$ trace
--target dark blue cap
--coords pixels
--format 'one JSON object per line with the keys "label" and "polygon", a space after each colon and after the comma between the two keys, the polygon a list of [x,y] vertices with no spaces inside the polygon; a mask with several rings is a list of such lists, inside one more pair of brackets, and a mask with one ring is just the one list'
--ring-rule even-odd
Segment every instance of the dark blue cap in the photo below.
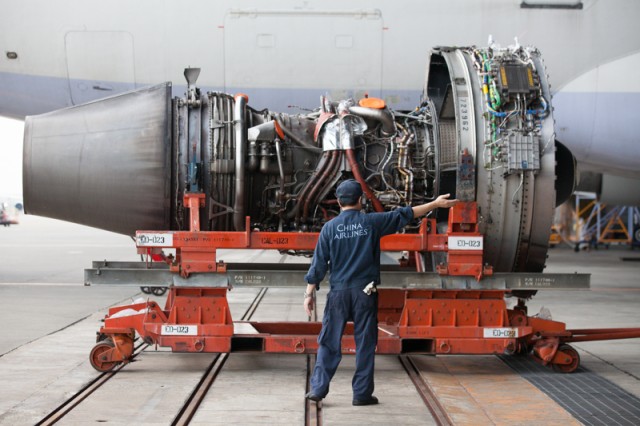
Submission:
{"label": "dark blue cap", "polygon": [[344,205],[352,205],[357,203],[363,193],[361,186],[356,180],[350,179],[346,180],[339,184],[336,190],[336,195],[340,203]]}

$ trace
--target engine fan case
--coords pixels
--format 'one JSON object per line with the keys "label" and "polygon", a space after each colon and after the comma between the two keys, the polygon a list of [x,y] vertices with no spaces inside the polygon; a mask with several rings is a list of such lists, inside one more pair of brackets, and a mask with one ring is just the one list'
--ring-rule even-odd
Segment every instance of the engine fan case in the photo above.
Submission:
{"label": "engine fan case", "polygon": [[[540,169],[508,174],[506,167],[486,167],[484,156],[489,115],[486,109],[480,77],[469,49],[447,48],[435,48],[430,55],[423,97],[432,99],[439,110],[441,180],[440,193],[448,192],[452,185],[447,186],[443,166],[452,162],[453,158],[448,158],[443,154],[453,152],[459,157],[465,150],[475,158],[476,168],[475,198],[479,207],[480,229],[484,236],[484,260],[498,271],[504,272],[515,271],[539,272],[544,269],[555,204],[555,150],[553,120],[551,112],[542,121],[539,137]],[[538,55],[532,55],[532,62],[539,78],[543,96],[549,101],[551,97],[543,63]],[[464,194],[455,194],[459,199]]]}

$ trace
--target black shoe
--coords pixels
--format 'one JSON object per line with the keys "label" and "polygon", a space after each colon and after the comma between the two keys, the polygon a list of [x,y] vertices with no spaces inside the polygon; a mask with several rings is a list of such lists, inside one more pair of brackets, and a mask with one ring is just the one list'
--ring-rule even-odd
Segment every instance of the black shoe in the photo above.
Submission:
{"label": "black shoe", "polygon": [[364,399],[358,400],[360,399],[355,399],[352,401],[352,405],[355,406],[375,405],[379,403],[378,398],[374,396],[372,396],[366,399]]}
{"label": "black shoe", "polygon": [[305,398],[313,401],[318,402],[322,400],[324,398],[317,395],[312,392],[308,392],[305,396]]}

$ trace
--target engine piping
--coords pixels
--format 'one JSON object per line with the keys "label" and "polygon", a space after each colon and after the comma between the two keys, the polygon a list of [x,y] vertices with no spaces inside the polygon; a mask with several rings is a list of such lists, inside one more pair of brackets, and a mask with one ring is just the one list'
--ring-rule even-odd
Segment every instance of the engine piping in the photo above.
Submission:
{"label": "engine piping", "polygon": [[413,199],[413,173],[409,165],[408,145],[411,139],[410,133],[402,126],[398,125],[401,130],[403,135],[398,144],[398,161],[397,168],[400,174],[404,177],[405,183],[405,198],[407,203],[412,203]]}
{"label": "engine piping", "polygon": [[235,198],[233,210],[233,220],[235,231],[243,231],[245,223],[245,196],[244,192],[245,186],[245,162],[247,142],[247,133],[245,130],[245,114],[248,97],[240,94],[235,96],[234,116],[235,148]]}
{"label": "engine piping", "polygon": [[305,185],[300,192],[296,197],[297,201],[294,207],[288,215],[289,219],[295,217],[297,221],[302,214],[301,203],[305,199],[308,192],[313,186],[315,184],[317,177],[323,173],[328,164],[330,153],[329,151],[325,151],[322,156],[319,162],[317,167]]}
{"label": "engine piping", "polygon": [[282,210],[282,202],[285,196],[285,191],[284,187],[285,179],[283,164],[282,160],[282,156],[280,143],[281,143],[280,139],[276,138],[275,143],[276,152],[277,158],[277,162],[279,171],[280,179],[280,188],[278,196],[278,201]]}
{"label": "engine piping", "polygon": [[301,139],[293,132],[287,127],[283,123],[280,117],[275,116],[275,120],[278,125],[282,130],[286,136],[290,138],[291,140],[302,148],[313,153],[318,153],[322,151],[322,148],[314,146],[306,142]]}
{"label": "engine piping", "polygon": [[335,174],[340,163],[340,159],[342,158],[342,151],[335,150],[331,152],[331,157],[329,163],[316,183],[305,198],[302,218],[305,222],[309,215],[310,206],[316,203],[316,197],[318,192],[323,186],[326,180]]}
{"label": "engine piping", "polygon": [[397,132],[393,115],[387,108],[382,109],[378,109],[356,106],[352,106],[348,108],[349,112],[362,118],[375,120],[382,123],[382,127],[381,131],[383,135],[387,137],[392,136]]}

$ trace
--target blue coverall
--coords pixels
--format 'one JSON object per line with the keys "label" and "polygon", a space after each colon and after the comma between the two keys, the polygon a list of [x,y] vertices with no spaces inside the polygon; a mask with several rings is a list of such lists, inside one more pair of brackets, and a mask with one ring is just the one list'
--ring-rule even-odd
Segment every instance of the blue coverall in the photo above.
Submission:
{"label": "blue coverall", "polygon": [[413,212],[410,205],[390,212],[366,214],[358,210],[345,210],[324,225],[320,234],[309,271],[305,276],[306,282],[318,286],[330,268],[330,288],[324,313],[322,329],[318,338],[318,347],[317,359],[311,380],[311,391],[322,399],[328,394],[330,382],[341,360],[341,339],[347,321],[354,321],[354,337],[356,345],[356,369],[352,382],[354,400],[365,400],[371,397],[374,389],[374,363],[378,332],[377,310],[378,300],[377,293],[365,294],[362,289],[370,283],[380,284],[380,240],[383,236],[397,232],[409,223],[413,218]]}

